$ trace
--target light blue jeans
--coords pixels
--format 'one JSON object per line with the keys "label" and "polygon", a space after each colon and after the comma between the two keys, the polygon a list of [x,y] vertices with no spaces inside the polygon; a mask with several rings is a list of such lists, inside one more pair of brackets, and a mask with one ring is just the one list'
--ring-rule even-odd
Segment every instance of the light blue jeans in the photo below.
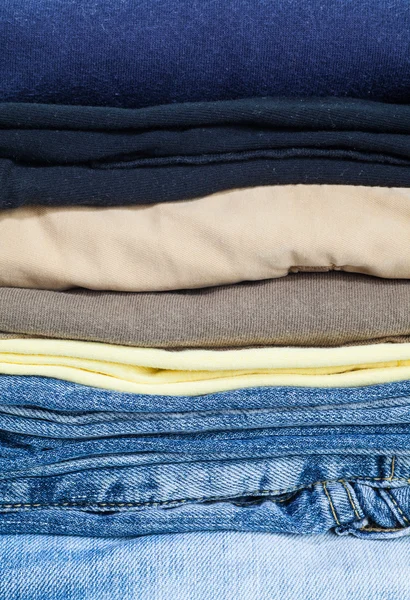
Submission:
{"label": "light blue jeans", "polygon": [[369,541],[327,534],[320,536],[292,536],[280,534],[224,532],[198,532],[187,534],[157,535],[147,537],[114,539],[24,535],[20,536],[0,535],[0,598],[6,600],[279,600],[406,600],[410,597],[410,538],[385,541]]}
{"label": "light blue jeans", "polygon": [[238,531],[313,534],[333,530],[340,534],[379,538],[408,535],[410,526],[410,382],[348,389],[259,388],[195,397],[143,396],[110,392],[46,378],[1,376],[0,381],[0,534],[52,534],[109,537],[202,531]]}

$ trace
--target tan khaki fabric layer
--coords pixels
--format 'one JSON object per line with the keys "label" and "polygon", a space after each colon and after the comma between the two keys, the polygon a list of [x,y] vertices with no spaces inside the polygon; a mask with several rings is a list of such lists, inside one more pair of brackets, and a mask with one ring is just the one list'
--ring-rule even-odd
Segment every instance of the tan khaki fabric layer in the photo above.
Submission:
{"label": "tan khaki fabric layer", "polygon": [[364,275],[336,272],[292,274],[283,278],[196,290],[148,293],[97,292],[84,290],[56,291],[0,287],[0,336],[36,336],[105,342],[124,345],[165,348],[210,348],[256,346],[334,346],[382,342],[410,342],[410,281],[377,278]]}
{"label": "tan khaki fabric layer", "polygon": [[371,274],[386,278],[410,278],[410,189],[340,186],[295,186],[264,187],[232,191],[186,202],[166,203],[149,206],[111,208],[26,208],[7,211],[0,214],[0,286],[51,289],[79,287],[100,290],[135,291],[152,291],[193,288],[280,277],[293,270],[340,270]]}

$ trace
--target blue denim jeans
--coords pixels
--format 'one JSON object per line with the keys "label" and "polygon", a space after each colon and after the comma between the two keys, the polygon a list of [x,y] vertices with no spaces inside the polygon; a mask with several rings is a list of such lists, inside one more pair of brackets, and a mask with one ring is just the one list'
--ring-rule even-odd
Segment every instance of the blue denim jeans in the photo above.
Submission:
{"label": "blue denim jeans", "polygon": [[0,536],[0,598],[10,600],[167,600],[296,600],[404,600],[410,597],[410,539],[404,538],[386,542],[358,540],[351,537],[339,538],[331,534],[320,536],[294,536],[279,534],[227,532],[197,532],[188,534],[165,535],[120,539],[81,538],[49,536]]}
{"label": "blue denim jeans", "polygon": [[322,533],[333,530],[342,535],[351,533],[358,537],[387,538],[410,533],[410,382],[346,389],[259,388],[195,397],[140,396],[94,389],[47,378],[2,376],[0,380],[0,533],[55,534],[113,537],[162,533],[227,530],[284,533]]}

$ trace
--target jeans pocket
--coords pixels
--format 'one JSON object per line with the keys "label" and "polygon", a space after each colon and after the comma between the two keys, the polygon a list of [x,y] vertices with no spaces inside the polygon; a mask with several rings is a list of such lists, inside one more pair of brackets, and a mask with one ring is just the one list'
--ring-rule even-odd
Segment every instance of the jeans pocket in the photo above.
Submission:
{"label": "jeans pocket", "polygon": [[405,536],[410,534],[410,489],[408,485],[395,485],[386,481],[381,483],[371,482],[366,484],[359,482],[353,486],[358,503],[363,514],[362,518],[350,524],[335,528],[339,535],[351,534],[357,537],[371,539],[385,539]]}

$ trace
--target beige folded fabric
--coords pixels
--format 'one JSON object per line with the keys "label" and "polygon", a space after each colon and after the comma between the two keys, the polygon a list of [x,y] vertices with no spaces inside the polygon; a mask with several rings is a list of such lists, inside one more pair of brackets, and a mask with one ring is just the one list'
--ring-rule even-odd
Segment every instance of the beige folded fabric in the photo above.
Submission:
{"label": "beige folded fabric", "polygon": [[340,270],[365,273],[387,278],[410,278],[410,189],[351,186],[315,186],[292,185],[235,190],[191,201],[132,207],[108,208],[56,208],[34,207],[5,211],[0,214],[0,285],[47,289],[64,289],[77,286],[91,289],[129,291],[153,291],[192,288],[279,277],[296,270]]}

